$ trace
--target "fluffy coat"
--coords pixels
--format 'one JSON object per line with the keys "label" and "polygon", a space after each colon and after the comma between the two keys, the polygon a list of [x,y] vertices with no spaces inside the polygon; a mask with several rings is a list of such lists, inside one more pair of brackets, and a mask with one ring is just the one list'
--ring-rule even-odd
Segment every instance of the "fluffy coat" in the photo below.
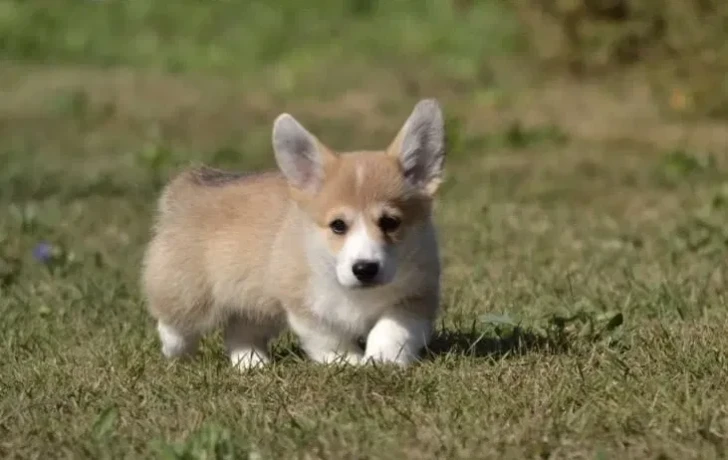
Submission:
{"label": "fluffy coat", "polygon": [[[288,114],[281,114],[274,123],[272,141],[279,171],[244,175],[203,167],[182,172],[167,185],[161,195],[153,235],[144,257],[142,283],[149,309],[156,321],[165,357],[183,356],[194,351],[199,337],[217,327],[224,327],[225,342],[233,365],[243,369],[269,363],[268,343],[287,326],[297,335],[306,354],[316,362],[355,362],[380,361],[406,365],[416,360],[420,350],[428,343],[440,305],[440,259],[431,205],[442,177],[445,154],[444,124],[440,107],[435,100],[421,100],[417,105],[396,138],[385,151],[334,153]],[[365,351],[356,344],[359,337],[366,337]]]}

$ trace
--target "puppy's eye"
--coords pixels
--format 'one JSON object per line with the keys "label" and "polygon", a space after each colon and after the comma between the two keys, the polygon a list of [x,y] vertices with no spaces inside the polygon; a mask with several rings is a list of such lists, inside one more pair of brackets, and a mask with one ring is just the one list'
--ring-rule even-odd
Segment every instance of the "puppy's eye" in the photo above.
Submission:
{"label": "puppy's eye", "polygon": [[348,229],[346,222],[345,222],[341,219],[336,219],[332,221],[331,221],[329,225],[329,226],[333,233],[340,235],[345,234]]}
{"label": "puppy's eye", "polygon": [[392,232],[398,229],[402,221],[398,217],[388,216],[383,216],[379,219],[378,224],[381,230],[386,233]]}

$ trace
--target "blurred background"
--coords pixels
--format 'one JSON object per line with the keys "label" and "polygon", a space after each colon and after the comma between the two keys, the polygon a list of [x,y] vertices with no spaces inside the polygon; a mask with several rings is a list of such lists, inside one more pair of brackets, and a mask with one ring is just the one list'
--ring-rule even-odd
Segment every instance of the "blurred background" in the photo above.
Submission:
{"label": "blurred background", "polygon": [[[278,111],[291,110],[316,123],[356,125],[364,140],[393,130],[407,103],[426,95],[440,98],[467,135],[494,132],[514,122],[556,126],[577,136],[614,138],[635,137],[667,144],[714,136],[709,127],[728,118],[728,8],[722,0],[315,0],[302,4],[295,1],[180,1],[165,3],[141,0],[35,1],[3,1],[0,5],[0,51],[2,55],[2,133],[4,144],[53,152],[63,147],[100,152],[110,149],[137,148],[139,141],[189,149],[207,157],[211,150],[239,149],[241,140],[267,125]],[[336,141],[357,141],[346,128],[326,133]],[[258,155],[269,147],[262,143],[246,150],[246,155]]]}

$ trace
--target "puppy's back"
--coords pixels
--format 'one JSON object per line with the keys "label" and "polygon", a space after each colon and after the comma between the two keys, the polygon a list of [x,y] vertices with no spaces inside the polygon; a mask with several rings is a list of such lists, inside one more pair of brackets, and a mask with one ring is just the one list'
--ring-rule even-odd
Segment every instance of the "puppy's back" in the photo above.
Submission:
{"label": "puppy's back", "polygon": [[183,171],[166,186],[160,198],[153,236],[145,256],[142,282],[148,297],[150,310],[155,317],[184,330],[212,327],[220,320],[223,313],[244,297],[260,307],[265,303],[263,289],[271,247],[289,208],[288,187],[282,176],[276,173],[241,174],[203,167]]}

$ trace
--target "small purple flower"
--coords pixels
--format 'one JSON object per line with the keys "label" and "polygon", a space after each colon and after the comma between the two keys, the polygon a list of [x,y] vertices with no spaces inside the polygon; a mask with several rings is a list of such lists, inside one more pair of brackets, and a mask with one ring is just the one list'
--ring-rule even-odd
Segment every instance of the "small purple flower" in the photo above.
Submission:
{"label": "small purple flower", "polygon": [[42,263],[47,263],[51,261],[54,256],[54,247],[50,243],[46,242],[40,242],[33,250],[33,257],[38,261]]}

